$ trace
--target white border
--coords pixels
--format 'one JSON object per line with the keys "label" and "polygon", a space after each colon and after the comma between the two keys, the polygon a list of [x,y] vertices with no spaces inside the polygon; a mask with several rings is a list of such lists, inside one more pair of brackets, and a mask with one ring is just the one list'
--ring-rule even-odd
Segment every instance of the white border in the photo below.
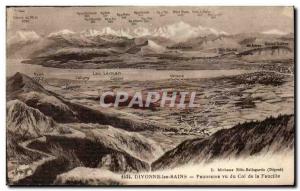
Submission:
{"label": "white border", "polygon": [[[119,0],[104,0],[106,1],[93,0],[25,0],[2,0],[0,8],[0,13],[1,17],[0,22],[0,56],[1,60],[0,69],[0,101],[1,105],[0,114],[0,127],[1,131],[0,136],[0,154],[1,158],[0,163],[0,190],[10,190],[14,189],[31,190],[33,188],[11,188],[6,186],[6,163],[5,154],[6,150],[5,145],[5,131],[6,127],[5,125],[6,107],[5,97],[6,99],[5,88],[6,64],[5,60],[6,56],[5,50],[6,38],[5,34],[6,24],[6,6],[31,6],[35,5],[46,6],[56,5],[58,6],[79,5],[83,6],[90,5],[94,6],[99,5],[131,5],[164,6],[174,6],[179,5],[196,6],[295,6],[299,13],[300,5],[300,0],[246,0],[242,1],[236,0],[209,0],[205,1],[189,0],[169,0],[171,1],[163,0],[127,0],[126,2]],[[233,189],[231,188],[178,188],[178,190],[194,190],[198,189],[205,190],[216,190]],[[154,189],[158,190],[163,188],[139,188],[134,187],[130,188],[124,188],[120,187],[119,189],[137,190],[148,189]],[[40,187],[33,190],[49,190],[58,189],[57,187],[53,188]],[[111,190],[116,188],[95,188],[97,189]],[[297,141],[299,138],[299,128],[297,131]],[[297,168],[298,175],[297,182],[299,184],[299,173]],[[297,79],[297,89],[299,89],[299,82]],[[297,143],[297,153],[299,153],[299,146]],[[94,190],[94,188],[87,188],[84,190]],[[255,190],[263,190],[267,188],[258,188]],[[286,190],[290,188],[278,188],[281,190]],[[299,76],[299,65],[297,68],[297,73]],[[297,55],[299,55],[299,49],[297,49]],[[297,100],[299,100],[299,94],[298,92]],[[175,188],[164,188],[170,190]],[[240,188],[233,188],[236,190],[240,190]],[[66,189],[74,189],[72,188],[63,188]],[[298,23],[297,26],[297,30],[298,32]],[[297,45],[298,44],[298,37],[297,40]],[[298,155],[296,159],[299,159]]]}
{"label": "white border", "polygon": [[124,1],[120,0],[108,0],[104,1],[94,0],[62,0],[64,1],[58,0],[46,0],[42,1],[34,0],[27,0],[25,3],[25,0],[3,0],[9,5],[164,5],[169,6],[182,5],[187,5],[210,6],[218,6],[216,5],[225,6],[232,6],[236,5],[245,6],[263,6],[292,5],[296,4],[296,0],[253,0],[237,1],[239,0],[210,0],[206,1],[188,0],[159,0],[128,0]]}

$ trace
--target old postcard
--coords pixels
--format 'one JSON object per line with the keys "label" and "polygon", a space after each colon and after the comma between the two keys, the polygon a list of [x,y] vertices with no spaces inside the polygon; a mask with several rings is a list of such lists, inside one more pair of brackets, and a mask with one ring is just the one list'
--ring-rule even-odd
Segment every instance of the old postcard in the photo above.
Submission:
{"label": "old postcard", "polygon": [[7,185],[76,185],[81,186],[124,185],[199,185],[217,186],[222,185],[280,185],[293,186],[295,179],[295,159],[294,78],[294,7],[179,7],[100,6],[88,7],[17,7],[6,8],[7,31],[6,48],[7,55],[6,114]]}

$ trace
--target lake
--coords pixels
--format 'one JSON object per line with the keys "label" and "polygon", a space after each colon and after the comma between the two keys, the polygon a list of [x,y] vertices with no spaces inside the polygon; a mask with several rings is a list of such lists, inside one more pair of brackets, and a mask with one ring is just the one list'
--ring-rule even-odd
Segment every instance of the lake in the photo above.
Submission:
{"label": "lake", "polygon": [[[7,59],[7,76],[12,76],[17,72],[21,72],[27,75],[32,76],[36,73],[43,73],[45,78],[71,79],[70,80],[75,79],[79,76],[85,77],[86,76],[90,78],[88,79],[93,81],[102,80],[108,80],[113,77],[121,77],[125,81],[133,81],[135,80],[140,81],[144,81],[161,80],[170,79],[170,76],[183,76],[183,78],[211,78],[216,77],[236,75],[254,71],[248,70],[240,70],[236,69],[228,70],[165,70],[143,69],[70,69],[56,68],[44,67],[40,65],[25,64],[21,63],[21,60],[11,59]],[[118,73],[118,76],[108,73]]]}

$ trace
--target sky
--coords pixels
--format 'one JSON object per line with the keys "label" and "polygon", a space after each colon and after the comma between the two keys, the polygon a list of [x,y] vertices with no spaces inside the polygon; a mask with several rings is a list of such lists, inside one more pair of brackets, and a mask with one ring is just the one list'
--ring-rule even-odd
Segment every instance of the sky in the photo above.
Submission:
{"label": "sky", "polygon": [[[182,21],[193,26],[201,26],[213,28],[217,30],[224,31],[230,34],[262,32],[275,29],[288,33],[294,32],[294,13],[293,7],[190,7],[125,7],[127,6],[119,7],[113,7],[11,7],[7,8],[7,32],[14,33],[19,30],[32,30],[41,35],[46,35],[52,32],[67,29],[75,32],[79,32],[88,29],[93,29],[100,30],[105,27],[110,27],[114,29],[144,27],[151,29],[170,24],[173,24]],[[96,23],[91,23],[92,19]],[[132,23],[136,23],[134,26]]]}

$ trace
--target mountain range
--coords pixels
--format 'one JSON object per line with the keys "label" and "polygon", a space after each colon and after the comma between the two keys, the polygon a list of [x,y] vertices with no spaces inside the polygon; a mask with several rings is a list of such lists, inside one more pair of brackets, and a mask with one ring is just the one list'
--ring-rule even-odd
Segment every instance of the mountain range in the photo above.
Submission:
{"label": "mountain range", "polygon": [[8,38],[7,45],[7,58],[22,59],[22,63],[41,65],[45,67],[81,69],[82,68],[92,69],[115,68],[138,68],[142,66],[158,69],[169,68],[178,69],[186,66],[182,61],[178,65],[174,67],[174,60],[208,59],[218,59],[217,63],[225,61],[223,59],[253,62],[264,61],[293,60],[294,35],[275,29],[259,33],[243,34],[229,34],[223,31],[201,26],[192,26],[184,22],[180,22],[152,29],[141,27],[129,29],[113,29],[109,27],[105,27],[100,30],[92,29],[88,29],[80,32],[76,32],[66,29],[50,33],[46,35],[39,35],[33,31],[18,31],[15,35]]}
{"label": "mountain range", "polygon": [[46,37],[50,37],[49,38],[57,36],[76,35],[87,37],[101,36],[110,35],[121,37],[132,38],[138,38],[147,36],[158,37],[162,37],[170,39],[176,42],[187,40],[187,39],[201,36],[205,36],[210,34],[219,35],[225,35],[229,33],[212,28],[201,26],[202,25],[196,26],[192,26],[182,21],[180,22],[151,29],[145,27],[141,27],[130,29],[124,29],[122,28],[118,29],[114,29],[110,27],[105,27],[100,30],[90,29],[77,33],[66,29],[59,31],[51,33]]}
{"label": "mountain range", "polygon": [[[31,42],[39,40],[42,38],[54,38],[72,36],[77,36],[91,38],[89,37],[101,36],[105,36],[110,35],[120,37],[125,37],[130,39],[135,38],[148,37],[146,36],[157,37],[161,37],[169,39],[175,42],[180,42],[185,41],[192,38],[200,37],[204,37],[210,35],[218,35],[216,36],[225,35],[229,36],[233,35],[221,30],[216,29],[199,25],[200,26],[193,26],[187,23],[180,21],[180,22],[158,27],[156,28],[150,29],[146,27],[128,28],[124,28],[114,29],[110,27],[105,27],[101,29],[87,29],[79,32],[75,32],[68,29],[63,29],[59,31],[52,32],[47,35],[41,36],[37,32],[33,31],[28,31],[24,30],[18,31],[13,34],[8,38],[7,43],[9,44],[13,44],[17,42]],[[284,32],[277,29],[270,29],[272,30],[262,31],[261,34],[282,36],[283,35],[288,35],[289,33]]]}
{"label": "mountain range", "polygon": [[[164,52],[166,47],[192,47],[192,49],[199,49],[220,48],[224,47],[229,48],[239,48],[237,39],[243,40],[240,35],[246,39],[248,35],[244,34],[230,34],[224,31],[202,26],[192,26],[189,24],[181,21],[177,23],[166,25],[151,29],[145,27],[131,28],[126,28],[114,29],[109,27],[105,27],[99,30],[95,29],[88,29],[79,32],[75,32],[68,29],[52,32],[46,35],[41,35],[34,31],[18,31],[8,37],[7,44],[8,57],[20,56],[18,57],[24,57],[45,56],[45,53],[52,54],[61,49],[67,47],[76,47],[115,48],[114,51],[125,52],[129,49],[139,45],[139,43],[143,44],[148,39],[165,48],[159,50],[159,52]],[[250,36],[266,39],[276,39],[291,35],[277,29],[273,29],[268,31],[263,31],[260,33],[250,34]],[[224,39],[224,42],[215,41],[215,39],[221,40]]]}

